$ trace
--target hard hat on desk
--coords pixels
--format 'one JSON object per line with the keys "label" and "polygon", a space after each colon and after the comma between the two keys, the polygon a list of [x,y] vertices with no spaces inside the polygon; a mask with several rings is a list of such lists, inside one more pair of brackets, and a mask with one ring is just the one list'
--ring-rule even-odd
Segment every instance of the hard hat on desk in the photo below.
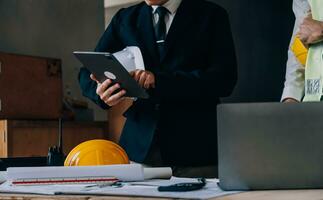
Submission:
{"label": "hard hat on desk", "polygon": [[293,44],[292,43],[291,49],[298,61],[304,66],[306,65],[307,57],[308,53],[308,49],[307,49],[299,38],[300,37],[296,37]]}
{"label": "hard hat on desk", "polygon": [[125,164],[129,164],[129,159],[125,151],[118,145],[110,141],[104,140],[92,140],[80,144],[73,149],[68,155],[65,161],[64,166],[89,166],[102,165]]}

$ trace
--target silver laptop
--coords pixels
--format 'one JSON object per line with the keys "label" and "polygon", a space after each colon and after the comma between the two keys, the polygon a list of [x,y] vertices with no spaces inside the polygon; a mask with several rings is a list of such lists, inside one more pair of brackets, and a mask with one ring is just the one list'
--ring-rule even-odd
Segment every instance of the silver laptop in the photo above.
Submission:
{"label": "silver laptop", "polygon": [[220,187],[225,190],[291,189],[323,188],[323,103],[298,103],[292,104],[272,103],[250,104],[226,104],[218,106],[218,127],[219,171]]}

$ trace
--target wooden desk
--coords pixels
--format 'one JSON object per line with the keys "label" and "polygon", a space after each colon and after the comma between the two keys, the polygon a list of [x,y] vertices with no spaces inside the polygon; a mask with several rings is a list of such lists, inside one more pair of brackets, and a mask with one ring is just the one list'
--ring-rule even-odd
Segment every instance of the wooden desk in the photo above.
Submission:
{"label": "wooden desk", "polygon": [[248,192],[232,195],[216,198],[213,200],[322,200],[323,198],[323,190],[282,190],[280,191],[258,191]]}
{"label": "wooden desk", "polygon": [[[258,191],[248,192],[232,195],[221,197],[215,198],[211,200],[323,200],[323,190],[283,190],[281,191]],[[152,198],[134,197],[120,197],[108,196],[104,197],[92,196],[52,196],[30,195],[20,195],[0,194],[0,200],[9,200],[7,199],[16,200],[38,200],[42,199],[51,200],[125,200],[129,199],[142,200],[152,199]],[[165,200],[165,198],[153,198],[155,200]]]}

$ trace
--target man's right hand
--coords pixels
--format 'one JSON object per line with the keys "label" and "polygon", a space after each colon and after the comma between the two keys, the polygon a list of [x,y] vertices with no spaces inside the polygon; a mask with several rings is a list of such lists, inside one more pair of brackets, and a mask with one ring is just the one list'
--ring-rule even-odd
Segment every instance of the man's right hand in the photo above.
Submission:
{"label": "man's right hand", "polygon": [[122,90],[115,94],[114,93],[121,88],[119,84],[117,83],[113,85],[112,86],[112,81],[109,79],[106,80],[101,84],[92,73],[90,76],[90,78],[94,81],[96,81],[98,86],[97,87],[96,93],[100,96],[101,100],[105,102],[107,105],[111,107],[116,105],[125,99],[124,94],[125,96],[126,92],[125,90]]}

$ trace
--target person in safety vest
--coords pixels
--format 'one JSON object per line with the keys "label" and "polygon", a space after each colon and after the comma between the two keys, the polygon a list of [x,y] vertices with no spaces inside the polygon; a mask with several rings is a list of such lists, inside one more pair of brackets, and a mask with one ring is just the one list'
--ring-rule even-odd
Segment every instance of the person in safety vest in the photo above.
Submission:
{"label": "person in safety vest", "polygon": [[322,83],[323,83],[321,74],[323,69],[323,59],[318,58],[323,54],[323,0],[293,0],[293,9],[296,19],[294,30],[288,53],[288,60],[287,64],[285,85],[281,99],[282,102],[318,101],[320,101],[322,96]]}

